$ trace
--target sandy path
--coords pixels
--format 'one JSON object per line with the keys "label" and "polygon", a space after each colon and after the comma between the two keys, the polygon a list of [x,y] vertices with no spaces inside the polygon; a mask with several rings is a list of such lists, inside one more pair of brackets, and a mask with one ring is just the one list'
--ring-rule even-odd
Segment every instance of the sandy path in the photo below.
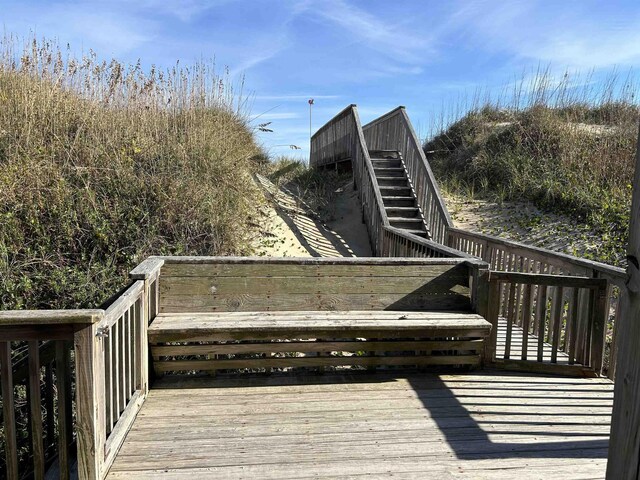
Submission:
{"label": "sandy path", "polygon": [[264,176],[257,175],[256,180],[267,200],[258,213],[260,220],[260,234],[253,242],[254,254],[260,256],[291,257],[347,257],[371,255],[366,228],[361,219],[360,203],[350,181],[336,191],[335,209],[332,218],[322,218],[307,205],[301,198],[285,188],[279,188]]}

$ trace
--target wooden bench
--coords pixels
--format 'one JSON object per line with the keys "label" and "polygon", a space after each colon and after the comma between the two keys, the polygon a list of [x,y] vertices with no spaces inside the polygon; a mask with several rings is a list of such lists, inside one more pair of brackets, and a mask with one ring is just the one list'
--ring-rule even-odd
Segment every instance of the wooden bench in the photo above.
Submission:
{"label": "wooden bench", "polygon": [[474,302],[469,280],[478,274],[479,262],[454,259],[268,259],[217,257],[201,258],[166,257],[159,279],[159,312],[149,328],[148,334],[155,371],[160,374],[172,371],[205,371],[325,366],[375,366],[480,365],[485,341],[492,326],[472,309]]}

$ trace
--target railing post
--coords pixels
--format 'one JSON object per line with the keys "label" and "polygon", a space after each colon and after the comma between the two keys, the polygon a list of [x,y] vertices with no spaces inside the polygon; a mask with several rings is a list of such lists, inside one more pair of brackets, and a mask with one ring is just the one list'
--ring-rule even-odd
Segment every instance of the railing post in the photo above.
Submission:
{"label": "railing post", "polygon": [[98,480],[102,478],[105,453],[106,429],[105,431],[106,420],[104,406],[105,391],[104,346],[103,338],[97,335],[97,324],[93,323],[83,327],[75,333],[74,338],[76,373],[76,391],[78,462],[78,477],[82,480]]}
{"label": "railing post", "polygon": [[607,296],[608,290],[608,282],[603,282],[603,285],[598,288],[594,291],[594,299],[593,312],[591,342],[590,361],[590,365],[599,376],[602,372],[605,340],[606,326],[609,314],[608,309],[608,300]]}
{"label": "railing post", "polygon": [[486,319],[492,326],[489,340],[485,344],[484,355],[483,360],[485,364],[494,362],[495,358],[497,343],[498,325],[498,321],[500,305],[500,282],[491,278],[491,273],[489,270],[487,282],[487,303],[486,310],[487,314]]}
{"label": "railing post", "polygon": [[129,273],[132,280],[140,280],[144,281],[143,311],[141,317],[142,324],[140,331],[140,350],[141,354],[140,363],[140,388],[144,396],[148,393],[151,376],[149,365],[151,364],[150,353],[148,347],[148,337],[147,328],[156,316],[159,310],[159,281],[161,269],[164,263],[163,259],[159,257],[149,257]]}

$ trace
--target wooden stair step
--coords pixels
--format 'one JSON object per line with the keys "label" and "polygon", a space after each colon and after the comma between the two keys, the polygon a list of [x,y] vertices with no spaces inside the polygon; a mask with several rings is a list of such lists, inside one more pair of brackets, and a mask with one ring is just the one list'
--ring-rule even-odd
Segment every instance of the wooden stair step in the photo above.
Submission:
{"label": "wooden stair step", "polygon": [[400,159],[400,153],[396,150],[369,150],[369,154],[370,158],[383,159]]}
{"label": "wooden stair step", "polygon": [[407,207],[399,206],[385,206],[385,210],[389,216],[399,217],[406,218],[412,218],[418,216],[420,211],[417,207],[413,206],[405,206]]}
{"label": "wooden stair step", "polygon": [[408,187],[406,178],[402,177],[377,177],[377,182],[380,187]]}
{"label": "wooden stair step", "polygon": [[415,207],[415,198],[412,196],[396,196],[390,195],[388,196],[382,195],[383,204],[387,207]]}
{"label": "wooden stair step", "polygon": [[408,229],[404,229],[406,232],[417,236],[425,238],[427,237],[427,233],[426,230]]}
{"label": "wooden stair step", "polygon": [[423,224],[423,222],[421,218],[413,218],[401,217],[397,217],[393,216],[395,217],[388,217],[389,222],[401,222],[417,224]]}
{"label": "wooden stair step", "polygon": [[402,168],[402,162],[398,159],[371,158],[372,162],[374,168]]}

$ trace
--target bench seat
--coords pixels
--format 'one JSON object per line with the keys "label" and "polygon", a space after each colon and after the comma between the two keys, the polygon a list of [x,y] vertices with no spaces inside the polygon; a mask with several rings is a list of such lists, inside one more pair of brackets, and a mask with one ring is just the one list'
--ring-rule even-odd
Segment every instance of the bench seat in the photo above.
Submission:
{"label": "bench seat", "polygon": [[442,365],[476,365],[480,364],[484,338],[489,336],[492,325],[479,315],[470,312],[428,311],[311,311],[176,313],[158,315],[149,327],[148,335],[157,374],[169,371],[274,368],[309,366]]}

